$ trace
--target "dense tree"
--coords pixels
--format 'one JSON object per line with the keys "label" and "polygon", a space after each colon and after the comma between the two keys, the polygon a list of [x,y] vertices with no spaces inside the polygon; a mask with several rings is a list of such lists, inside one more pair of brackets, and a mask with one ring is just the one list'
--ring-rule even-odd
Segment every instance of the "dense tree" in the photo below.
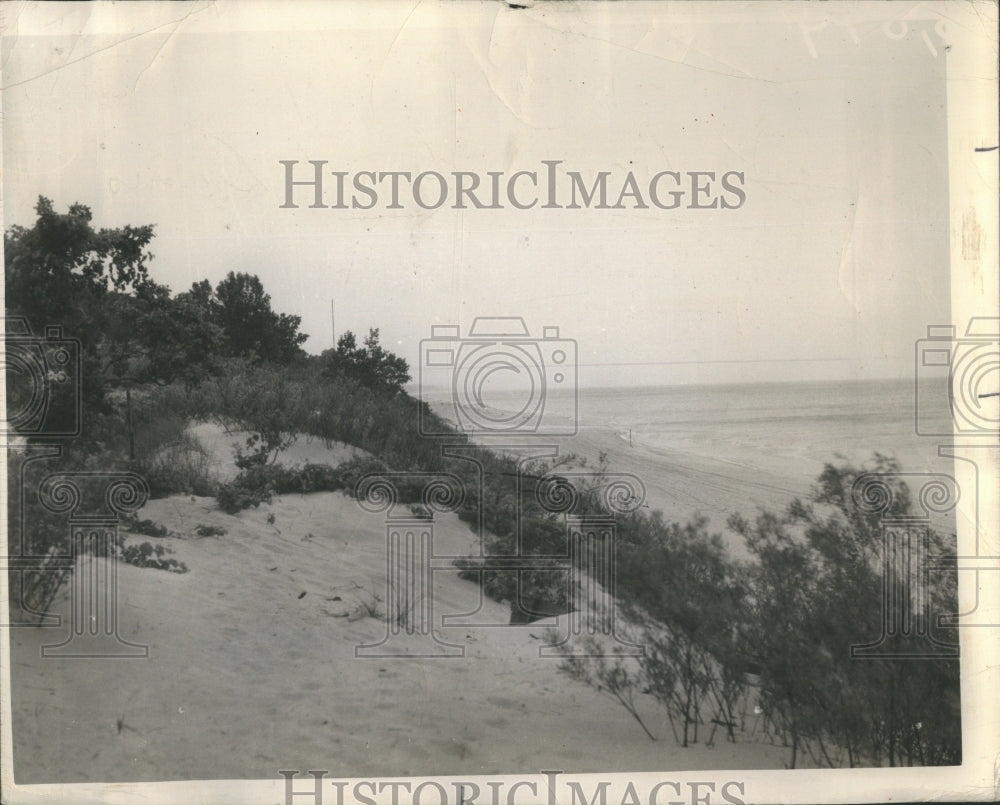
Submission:
{"label": "dense tree", "polygon": [[134,457],[132,418],[132,392],[138,388],[166,384],[179,379],[193,384],[212,370],[213,345],[220,333],[189,300],[172,300],[168,289],[149,278],[147,264],[152,256],[147,250],[155,232],[152,225],[94,230],[90,208],[74,203],[66,214],[57,214],[50,200],[40,197],[36,206],[37,220],[31,228],[13,226],[5,235],[5,263],[7,286],[7,314],[26,317],[36,336],[41,336],[48,325],[62,325],[65,337],[80,339],[82,371],[81,385],[84,407],[84,427],[95,414],[110,412],[122,397],[130,447],[130,457]]}
{"label": "dense tree", "polygon": [[205,279],[194,283],[189,291],[178,294],[177,299],[188,305],[203,317],[214,322],[218,319],[218,302],[210,282]]}
{"label": "dense tree", "polygon": [[[709,534],[701,517],[684,526],[665,523],[659,513],[636,512],[619,519],[620,548],[616,594],[645,651],[640,658],[600,657],[594,640],[582,642],[583,653],[565,660],[563,670],[614,698],[642,723],[646,693],[662,707],[679,744],[698,740],[699,724],[709,724],[709,743],[720,725],[732,741],[746,710],[745,694],[752,676],[764,732],[781,737],[790,749],[790,766],[937,765],[961,763],[960,688],[955,629],[937,623],[934,617],[957,611],[954,539],[942,538],[919,513],[896,461],[877,454],[864,468],[827,464],[808,499],[792,501],[782,513],[762,511],[754,521],[734,516],[729,526],[746,541],[750,561],[741,564],[728,559],[718,536]],[[915,565],[882,537],[885,519],[908,525],[907,540],[925,539],[935,573]],[[902,631],[884,628],[883,589],[891,590],[897,606],[909,605],[911,621]],[[863,646],[879,648],[863,656],[851,651]]]}
{"label": "dense tree", "polygon": [[168,288],[149,281],[141,286],[134,295],[114,294],[107,299],[100,312],[102,336],[97,348],[102,382],[107,388],[124,392],[125,409],[124,414],[129,443],[129,458],[135,460],[135,436],[133,418],[133,392],[144,387],[165,385],[179,380],[190,387],[218,369],[218,360],[214,350],[220,336],[219,327],[202,317],[196,307],[185,299],[171,299]]}
{"label": "dense tree", "polygon": [[147,249],[153,237],[153,225],[94,230],[90,207],[73,203],[66,214],[56,213],[50,200],[40,196],[36,205],[37,220],[33,227],[12,226],[5,234],[5,270],[7,311],[27,317],[36,330],[52,323],[80,332],[78,337],[86,337],[84,326],[93,314],[93,305],[109,292],[132,293],[149,281],[147,263],[152,256]]}
{"label": "dense tree", "polygon": [[189,293],[192,302],[201,307],[222,330],[225,344],[224,349],[230,356],[254,358],[276,363],[286,363],[303,356],[302,345],[309,336],[298,332],[301,317],[277,313],[272,309],[270,296],[266,293],[260,280],[256,275],[230,272],[216,287],[214,295],[207,293],[207,280],[194,285]]}
{"label": "dense tree", "polygon": [[[851,648],[869,643],[883,633],[882,584],[902,595],[907,590],[918,634],[927,614],[920,602],[934,601],[929,611],[943,614],[957,611],[954,572],[934,572],[921,577],[917,567],[909,579],[898,575],[908,570],[893,563],[883,566],[882,518],[914,519],[912,497],[895,460],[877,454],[867,468],[859,469],[846,464],[826,466],[809,501],[793,501],[781,515],[764,512],[753,523],[737,517],[730,524],[744,538],[755,561],[750,568],[752,637],[746,649],[761,669],[763,705],[789,731],[794,766],[798,750],[809,750],[816,762],[839,765],[834,753],[844,753],[847,765],[867,764],[960,763],[958,660],[944,656],[907,659],[907,639],[915,643],[919,637],[889,636],[882,656],[852,657]],[[854,482],[867,473],[884,480],[885,509],[866,508],[854,499]],[[924,524],[931,554],[938,565],[954,557],[954,545]],[[925,624],[942,644],[957,644],[953,629],[940,628],[930,618]]]}
{"label": "dense tree", "polygon": [[362,346],[358,347],[356,336],[349,330],[339,337],[336,350],[326,350],[321,357],[324,374],[330,378],[346,377],[367,387],[379,389],[394,393],[399,392],[410,379],[408,363],[403,359],[384,349],[379,342],[379,329],[372,328]]}
{"label": "dense tree", "polygon": [[[49,198],[39,197],[36,207],[37,219],[32,227],[14,226],[5,232],[5,315],[24,317],[36,337],[42,337],[47,326],[61,326],[65,337],[79,340],[83,375],[80,385],[84,409],[96,412],[108,410],[98,349],[104,333],[97,318],[111,295],[134,293],[149,282],[147,263],[152,255],[146,250],[153,236],[153,225],[94,230],[91,209],[81,204],[72,204],[66,214],[56,213]],[[51,412],[47,420],[47,429],[65,432],[72,414],[71,405],[64,411]],[[8,377],[17,384],[8,365]],[[71,383],[75,386],[81,379],[73,377]]]}

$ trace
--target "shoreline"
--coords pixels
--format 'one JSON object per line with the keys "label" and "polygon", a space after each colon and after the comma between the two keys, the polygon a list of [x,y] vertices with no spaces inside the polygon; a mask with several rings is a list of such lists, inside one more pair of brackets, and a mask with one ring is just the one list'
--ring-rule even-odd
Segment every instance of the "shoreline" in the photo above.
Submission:
{"label": "shoreline", "polygon": [[[556,449],[561,457],[570,454],[586,459],[588,467],[596,465],[602,453],[608,455],[609,471],[635,474],[642,481],[646,492],[646,504],[651,510],[660,510],[666,519],[686,522],[697,514],[708,516],[710,528],[721,533],[734,554],[744,555],[742,541],[726,530],[726,521],[733,513],[753,518],[762,507],[779,513],[795,498],[807,495],[816,476],[799,479],[732,459],[650,444],[634,439],[631,447],[619,428],[595,425],[580,427],[575,435],[551,437],[520,437],[518,446],[522,448],[526,442]],[[476,443],[499,452],[522,454],[517,448],[505,448],[503,437],[487,436],[475,439]],[[431,409],[454,425],[446,404],[434,403]]]}

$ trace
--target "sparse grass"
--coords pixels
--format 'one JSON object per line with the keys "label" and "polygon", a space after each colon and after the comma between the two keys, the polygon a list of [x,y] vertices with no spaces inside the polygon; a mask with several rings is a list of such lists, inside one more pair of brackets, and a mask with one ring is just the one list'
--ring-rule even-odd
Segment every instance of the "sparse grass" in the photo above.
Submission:
{"label": "sparse grass", "polygon": [[[372,580],[370,587],[366,588],[356,582],[345,585],[354,603],[350,610],[352,614],[349,619],[370,618],[378,620],[385,620],[384,596],[378,591],[378,586],[375,580]],[[330,600],[340,601],[342,597],[338,596]]]}
{"label": "sparse grass", "polygon": [[335,467],[329,465],[308,463],[301,466],[288,467],[278,464],[255,464],[244,467],[234,481],[219,486],[216,493],[220,508],[230,514],[235,514],[245,509],[271,502],[274,495],[287,494],[304,494],[327,491],[342,491],[353,492],[358,480],[368,473],[386,471],[386,464],[373,459],[355,457]]}
{"label": "sparse grass", "polygon": [[59,591],[69,578],[72,570],[63,564],[53,546],[45,557],[41,560],[37,569],[17,574],[11,574],[9,594],[11,603],[26,614],[34,616],[37,624],[41,625],[48,610]]}
{"label": "sparse grass", "polygon": [[388,471],[388,465],[378,459],[367,456],[356,456],[338,465],[337,471],[346,493],[353,495],[360,479],[367,475]]}
{"label": "sparse grass", "polygon": [[[628,657],[613,654],[607,655],[605,649],[594,636],[588,635],[581,643],[584,651],[583,655],[567,655],[560,665],[560,669],[573,679],[583,682],[617,702],[634,718],[651,741],[658,740],[644,722],[639,711],[637,696],[643,688],[643,679]],[[558,636],[550,630],[544,638],[549,646],[557,646]]]}
{"label": "sparse grass", "polygon": [[184,441],[188,421],[185,416],[163,407],[162,402],[155,394],[146,399],[134,399],[135,444],[136,458],[141,461],[152,459],[164,448]]}
{"label": "sparse grass", "polygon": [[211,460],[207,451],[193,435],[183,432],[174,442],[160,448],[153,454],[136,462],[135,470],[145,478],[150,490],[150,496],[154,499],[176,494],[214,496],[219,485],[212,476]]}
{"label": "sparse grass", "polygon": [[385,619],[384,599],[382,595],[378,592],[374,583],[369,591],[359,587],[363,591],[355,597],[359,612],[365,616],[379,620]]}

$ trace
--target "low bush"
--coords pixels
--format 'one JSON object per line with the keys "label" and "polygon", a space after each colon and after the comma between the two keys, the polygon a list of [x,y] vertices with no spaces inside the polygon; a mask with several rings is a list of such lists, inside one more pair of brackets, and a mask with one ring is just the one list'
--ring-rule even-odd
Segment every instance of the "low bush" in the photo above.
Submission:
{"label": "low bush", "polygon": [[151,520],[147,519],[140,520],[133,515],[122,517],[122,526],[131,533],[154,537],[167,537],[170,533],[168,528]]}
{"label": "low bush", "polygon": [[145,542],[138,545],[121,547],[121,558],[128,563],[138,567],[146,567],[178,573],[185,573],[189,570],[184,563],[172,558],[167,558],[167,554],[173,554],[172,550],[162,545],[153,546],[150,542]]}
{"label": "low bush", "polygon": [[[685,525],[664,522],[658,514],[622,517],[615,592],[626,621],[637,631],[645,652],[635,660],[607,660],[584,638],[580,654],[566,657],[561,670],[614,698],[636,718],[640,692],[664,714],[678,745],[697,743],[702,725],[705,742],[711,745],[720,726],[729,741],[739,740],[752,687],[767,731],[790,748],[790,769],[805,759],[814,766],[947,765],[961,763],[959,661],[943,649],[940,657],[912,663],[905,652],[927,651],[916,625],[909,634],[885,639],[888,651],[859,663],[851,651],[885,630],[884,589],[892,589],[943,648],[957,644],[955,629],[934,621],[931,612],[957,612],[954,536],[946,538],[924,524],[920,536],[941,570],[918,579],[909,564],[887,561],[882,516],[914,519],[915,502],[896,461],[877,455],[861,469],[845,463],[826,465],[808,499],[795,499],[780,513],[762,510],[753,522],[734,515],[728,527],[746,542],[747,561],[730,559],[720,535],[710,533],[705,518],[696,517]],[[858,482],[877,478],[883,508],[860,506],[856,500]]]}
{"label": "low bush", "polygon": [[195,529],[195,534],[200,537],[223,536],[228,533],[227,529],[222,527],[199,524]]}
{"label": "low bush", "polygon": [[280,467],[268,465],[256,467],[241,471],[239,475],[230,483],[220,485],[216,494],[218,504],[227,514],[236,514],[250,507],[256,508],[262,503],[269,503],[272,499],[274,491],[271,479],[272,471],[281,471]]}
{"label": "low bush", "polygon": [[353,496],[359,481],[367,475],[388,471],[388,466],[378,459],[368,456],[356,456],[339,465],[337,469],[344,488],[347,493]]}
{"label": "low bush", "polygon": [[232,482],[220,486],[216,494],[220,507],[229,514],[235,514],[242,510],[268,502],[277,494],[305,494],[318,492],[347,490],[351,494],[359,479],[370,472],[384,471],[386,465],[373,459],[361,459],[355,458],[335,468],[329,465],[308,463],[295,467],[287,467],[277,464],[256,464],[245,467]]}

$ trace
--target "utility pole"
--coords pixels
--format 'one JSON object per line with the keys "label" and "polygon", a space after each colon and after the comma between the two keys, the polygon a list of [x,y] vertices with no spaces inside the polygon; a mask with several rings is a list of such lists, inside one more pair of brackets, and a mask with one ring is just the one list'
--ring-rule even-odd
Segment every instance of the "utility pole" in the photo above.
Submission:
{"label": "utility pole", "polygon": [[337,337],[335,323],[335,303],[333,298],[331,298],[331,317],[332,343],[333,348],[336,349],[337,343]]}

